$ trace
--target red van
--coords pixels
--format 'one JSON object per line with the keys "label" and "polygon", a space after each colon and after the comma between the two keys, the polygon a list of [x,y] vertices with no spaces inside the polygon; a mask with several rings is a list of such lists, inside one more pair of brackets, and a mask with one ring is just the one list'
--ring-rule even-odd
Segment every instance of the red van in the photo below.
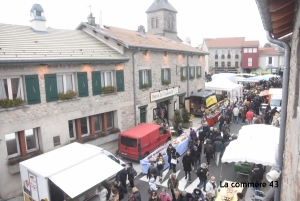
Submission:
{"label": "red van", "polygon": [[118,151],[120,156],[131,159],[136,160],[140,160],[144,158],[157,148],[165,143],[171,139],[170,131],[159,125],[147,123],[142,123],[121,133],[118,140],[119,149]]}

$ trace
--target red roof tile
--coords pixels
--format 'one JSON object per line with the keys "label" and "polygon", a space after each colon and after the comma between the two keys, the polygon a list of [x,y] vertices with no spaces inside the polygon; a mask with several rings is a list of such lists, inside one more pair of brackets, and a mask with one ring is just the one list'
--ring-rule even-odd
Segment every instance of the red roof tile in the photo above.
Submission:
{"label": "red roof tile", "polygon": [[266,48],[259,48],[258,51],[259,55],[280,55],[280,54],[277,50],[276,51],[274,47],[268,47]]}
{"label": "red roof tile", "polygon": [[230,38],[205,38],[204,40],[208,48],[241,48],[243,44],[244,40],[245,42],[245,37],[232,37]]}
{"label": "red roof tile", "polygon": [[259,41],[244,41],[243,43],[243,47],[258,47],[259,45]]}

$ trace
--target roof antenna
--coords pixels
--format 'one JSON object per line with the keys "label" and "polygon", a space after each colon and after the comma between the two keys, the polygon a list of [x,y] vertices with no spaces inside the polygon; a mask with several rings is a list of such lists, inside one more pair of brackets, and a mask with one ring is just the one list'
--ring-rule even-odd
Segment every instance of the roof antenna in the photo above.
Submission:
{"label": "roof antenna", "polygon": [[90,7],[90,13],[92,13],[91,10],[91,5],[87,6]]}

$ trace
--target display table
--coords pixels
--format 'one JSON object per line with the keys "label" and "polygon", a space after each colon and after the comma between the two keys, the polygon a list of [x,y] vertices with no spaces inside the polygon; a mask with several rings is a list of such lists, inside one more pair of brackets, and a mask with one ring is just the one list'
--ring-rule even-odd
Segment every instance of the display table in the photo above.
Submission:
{"label": "display table", "polygon": [[[185,154],[185,152],[188,148],[188,146],[190,138],[188,136],[187,138],[175,147],[176,151],[180,154],[181,157],[184,152]],[[141,160],[140,159],[140,163],[142,167],[142,173],[147,174],[151,163],[148,159],[147,157],[145,158]],[[165,162],[164,169],[168,168],[169,166],[168,160],[168,156],[166,155],[163,156]],[[157,165],[155,162],[155,166]]]}
{"label": "display table", "polygon": [[214,117],[210,118],[206,118],[206,121],[209,127],[214,126],[215,123],[218,122],[218,119],[221,114],[222,113],[217,113]]}
{"label": "display table", "polygon": [[[234,183],[234,185],[238,182],[226,181],[226,180],[222,182],[222,186],[223,186],[227,183],[229,187],[228,188],[224,187],[220,187],[220,189],[221,189],[216,198],[215,201],[225,201],[226,199],[225,200],[226,195],[228,195],[230,194],[229,198],[230,197],[231,197],[230,201],[236,201],[238,200],[237,196],[237,192],[238,193],[243,191],[243,187],[232,187],[231,186],[231,183]],[[230,186],[232,190],[231,192],[228,192],[230,188]]]}

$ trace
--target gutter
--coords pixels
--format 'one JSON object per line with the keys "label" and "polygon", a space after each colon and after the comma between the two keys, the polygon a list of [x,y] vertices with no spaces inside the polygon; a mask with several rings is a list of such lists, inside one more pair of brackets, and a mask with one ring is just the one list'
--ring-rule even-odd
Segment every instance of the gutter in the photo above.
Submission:
{"label": "gutter", "polygon": [[140,48],[138,46],[136,50],[136,52],[135,50],[132,54],[132,58],[133,72],[133,86],[134,102],[134,123],[136,124],[134,124],[136,127],[137,123],[137,119],[136,115],[137,117],[136,112],[137,112],[136,105],[136,78],[135,80],[136,76],[135,65],[135,60],[134,56],[139,50],[140,52]]}

